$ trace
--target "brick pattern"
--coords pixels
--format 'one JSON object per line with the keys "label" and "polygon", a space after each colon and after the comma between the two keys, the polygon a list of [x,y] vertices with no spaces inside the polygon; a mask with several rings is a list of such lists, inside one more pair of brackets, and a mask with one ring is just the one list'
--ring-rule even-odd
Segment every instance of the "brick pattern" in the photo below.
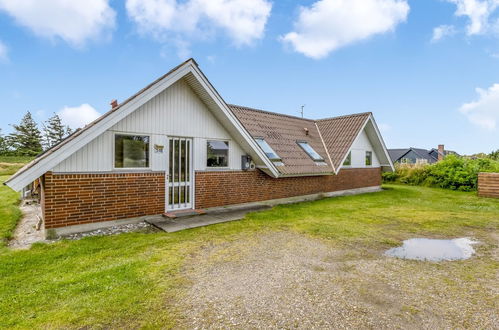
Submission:
{"label": "brick pattern", "polygon": [[478,178],[478,196],[483,197],[488,197],[499,198],[499,173],[479,173]]}
{"label": "brick pattern", "polygon": [[252,171],[196,172],[195,193],[196,208],[204,208],[282,198],[351,189],[381,185],[381,168],[367,168],[365,169],[342,169],[338,175],[281,178],[277,179],[271,177],[258,170]]}
{"label": "brick pattern", "polygon": [[[48,171],[43,178],[42,200],[44,213],[45,228],[52,228],[96,222],[116,220],[147,215],[163,214],[165,205],[165,176],[162,172],[136,173],[69,174],[54,174]],[[250,171],[238,171],[196,172],[196,209],[304,195],[373,186],[379,186],[381,182],[381,168],[371,168],[369,169],[343,169],[337,176],[312,176],[275,179],[258,170]]]}
{"label": "brick pattern", "polygon": [[165,205],[165,178],[164,173],[151,172],[147,173],[114,173],[92,174],[54,174],[48,171],[44,176],[44,183],[42,197],[44,208],[44,214],[45,228],[53,228],[95,222],[107,221],[148,215],[163,214]]}

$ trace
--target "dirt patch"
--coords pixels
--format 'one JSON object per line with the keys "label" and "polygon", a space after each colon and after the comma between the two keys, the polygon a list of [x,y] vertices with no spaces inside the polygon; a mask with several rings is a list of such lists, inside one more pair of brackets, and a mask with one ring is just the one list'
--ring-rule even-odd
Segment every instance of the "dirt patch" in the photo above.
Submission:
{"label": "dirt patch", "polygon": [[336,248],[323,241],[288,232],[277,232],[242,239],[229,243],[205,248],[186,263],[189,267],[184,270],[189,282],[186,295],[179,305],[184,314],[180,326],[186,328],[348,328],[416,328],[468,327],[491,328],[498,324],[497,305],[497,271],[489,278],[476,278],[467,283],[460,283],[460,276],[453,276],[456,267],[467,267],[473,261],[461,261],[454,264],[399,260],[382,256],[383,251],[353,251]]}

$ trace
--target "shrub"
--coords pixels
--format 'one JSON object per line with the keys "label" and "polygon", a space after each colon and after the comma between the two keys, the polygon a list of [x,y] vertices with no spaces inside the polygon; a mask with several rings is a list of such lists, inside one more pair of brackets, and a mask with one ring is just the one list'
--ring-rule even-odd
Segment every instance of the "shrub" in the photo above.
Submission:
{"label": "shrub", "polygon": [[396,165],[396,171],[392,173],[384,173],[383,178],[385,182],[396,182],[414,185],[419,185],[437,187],[455,190],[467,191],[476,190],[479,172],[499,172],[499,162],[488,158],[482,159],[468,159],[449,154],[444,160],[434,164],[414,166],[400,165]]}

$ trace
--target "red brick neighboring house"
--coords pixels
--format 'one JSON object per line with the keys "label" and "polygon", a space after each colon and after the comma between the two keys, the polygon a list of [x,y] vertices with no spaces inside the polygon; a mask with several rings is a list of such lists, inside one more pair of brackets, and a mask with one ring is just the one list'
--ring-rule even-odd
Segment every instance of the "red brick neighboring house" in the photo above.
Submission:
{"label": "red brick neighboring house", "polygon": [[42,189],[41,200],[45,228],[54,228],[132,218],[190,209],[201,209],[299,196],[345,191],[350,192],[374,191],[381,185],[381,171],[394,169],[372,114],[364,113],[318,120],[307,119],[227,104],[210,83],[194,60],[189,59],[120,104],[113,102],[111,110],[35,159],[20,170],[5,183],[18,192],[36,179],[40,179]]}

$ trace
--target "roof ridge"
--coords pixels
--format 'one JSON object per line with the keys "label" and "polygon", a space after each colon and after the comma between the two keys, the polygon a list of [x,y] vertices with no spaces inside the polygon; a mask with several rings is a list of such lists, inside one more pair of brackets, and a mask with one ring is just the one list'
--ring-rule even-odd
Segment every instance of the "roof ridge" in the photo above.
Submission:
{"label": "roof ridge", "polygon": [[261,112],[273,115],[288,117],[290,118],[304,120],[314,122],[316,121],[313,119],[308,118],[304,118],[296,116],[285,114],[259,109],[243,106],[232,104],[227,103],[227,104],[230,108],[234,107],[241,108],[246,110],[255,111]]}
{"label": "roof ridge", "polygon": [[361,113],[357,113],[345,115],[337,116],[333,117],[329,117],[320,119],[315,120],[317,121],[323,121],[335,119],[339,119],[348,117],[352,117],[364,115],[372,115],[372,112],[363,112]]}

